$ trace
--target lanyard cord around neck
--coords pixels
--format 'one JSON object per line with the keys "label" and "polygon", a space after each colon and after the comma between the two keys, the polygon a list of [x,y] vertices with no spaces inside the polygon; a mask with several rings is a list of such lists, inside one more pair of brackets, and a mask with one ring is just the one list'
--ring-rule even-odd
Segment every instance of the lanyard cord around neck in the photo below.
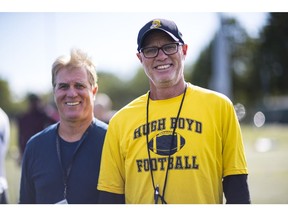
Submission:
{"label": "lanyard cord around neck", "polygon": [[63,195],[65,200],[67,196],[68,181],[74,160],[77,153],[79,149],[82,145],[84,141],[88,134],[88,132],[91,127],[92,123],[91,123],[84,133],[81,138],[78,142],[77,146],[74,152],[72,159],[68,165],[67,169],[65,170],[62,163],[60,145],[60,138],[58,130],[59,130],[59,123],[57,127],[56,138],[56,144],[57,156],[62,169],[63,180],[64,186],[64,191]]}
{"label": "lanyard cord around neck", "polygon": [[149,149],[149,138],[148,136],[150,131],[149,126],[149,107],[150,95],[150,91],[149,91],[147,100],[146,113],[146,127],[147,129],[146,134],[146,138],[147,148],[149,160],[149,165],[152,182],[154,191],[154,203],[157,204],[158,202],[158,198],[159,196],[163,204],[167,204],[167,203],[164,198],[165,194],[166,187],[167,183],[169,166],[169,162],[171,157],[171,150],[174,140],[175,136],[174,136],[176,129],[178,121],[185,97],[187,88],[187,84],[186,84],[182,99],[179,107],[176,119],[173,130],[172,135],[171,141],[169,149],[169,154],[167,163],[167,167],[166,172],[165,179],[163,187],[163,192],[161,196],[159,193],[159,188],[157,184],[155,187],[155,183],[153,174],[151,157]]}

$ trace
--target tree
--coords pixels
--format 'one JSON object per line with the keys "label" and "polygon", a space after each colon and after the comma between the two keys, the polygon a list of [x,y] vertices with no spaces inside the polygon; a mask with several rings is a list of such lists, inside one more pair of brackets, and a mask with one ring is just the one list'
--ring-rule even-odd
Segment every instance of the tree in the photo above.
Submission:
{"label": "tree", "polygon": [[13,113],[12,105],[11,101],[9,85],[8,82],[0,78],[0,106],[8,115],[12,115],[10,114]]}
{"label": "tree", "polygon": [[[236,103],[240,102],[245,105],[250,105],[254,103],[256,98],[260,91],[261,83],[259,78],[257,78],[257,74],[252,70],[254,69],[252,66],[254,62],[255,55],[258,45],[257,40],[250,38],[245,29],[241,26],[239,22],[233,18],[227,18],[227,16],[224,20],[225,29],[224,27],[225,34],[230,48],[230,57],[229,55],[230,63],[229,67],[232,81],[233,102]],[[212,74],[212,49],[214,48],[215,36],[210,43],[201,53],[192,70],[191,76],[187,78],[191,82],[202,87],[209,88],[209,84]]]}
{"label": "tree", "polygon": [[117,110],[122,107],[125,103],[125,97],[127,97],[127,90],[126,85],[123,80],[119,79],[118,77],[111,73],[105,72],[98,72],[98,78],[99,92],[105,93],[106,94],[111,98],[112,102],[113,109]]}
{"label": "tree", "polygon": [[113,105],[113,109],[118,110],[137,97],[147,92],[149,87],[148,80],[143,70],[144,69],[139,68],[131,80],[123,80],[118,78],[118,77],[111,73],[103,72],[98,72],[98,76],[99,80],[98,82],[99,88],[99,92],[105,93],[106,94],[111,98]]}
{"label": "tree", "polygon": [[284,95],[288,93],[288,60],[287,62],[288,56],[288,13],[270,13],[267,24],[263,29],[260,36],[259,44],[259,48],[255,62],[255,68],[254,70],[258,72],[261,81],[263,96],[269,96]]}

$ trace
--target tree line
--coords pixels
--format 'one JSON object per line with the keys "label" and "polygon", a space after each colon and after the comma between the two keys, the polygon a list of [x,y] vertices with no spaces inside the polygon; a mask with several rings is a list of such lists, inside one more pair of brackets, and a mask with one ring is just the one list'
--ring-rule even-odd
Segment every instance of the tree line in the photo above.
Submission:
{"label": "tree line", "polygon": [[[229,70],[231,74],[232,83],[233,103],[241,103],[251,111],[258,107],[264,106],[263,100],[268,97],[279,96],[284,96],[288,94],[288,24],[288,13],[269,13],[267,21],[257,38],[251,38],[236,19],[227,17],[225,19],[225,31],[226,37],[230,46],[229,59],[230,59]],[[133,78],[129,80],[124,80],[107,71],[98,71],[99,83],[99,91],[110,96],[113,103],[113,109],[117,110],[138,96],[147,92],[149,88],[148,80],[142,68],[138,68]],[[197,60],[192,64],[187,64],[185,70],[185,79],[193,84],[208,88],[212,73],[212,53],[215,36],[206,47],[201,52]],[[10,116],[14,116],[25,109],[27,103],[25,100],[18,102],[13,101],[9,87],[9,83],[0,77],[0,105]],[[52,95],[51,91],[46,94],[41,96],[44,99],[51,102]]]}

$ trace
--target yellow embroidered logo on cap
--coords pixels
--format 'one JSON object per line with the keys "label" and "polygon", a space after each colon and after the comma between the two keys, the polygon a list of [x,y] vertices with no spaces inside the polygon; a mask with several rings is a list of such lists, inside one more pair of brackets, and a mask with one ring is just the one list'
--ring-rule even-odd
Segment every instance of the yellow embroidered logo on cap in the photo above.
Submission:
{"label": "yellow embroidered logo on cap", "polygon": [[155,28],[159,28],[161,25],[161,21],[159,20],[153,20],[152,24],[150,28],[151,29]]}

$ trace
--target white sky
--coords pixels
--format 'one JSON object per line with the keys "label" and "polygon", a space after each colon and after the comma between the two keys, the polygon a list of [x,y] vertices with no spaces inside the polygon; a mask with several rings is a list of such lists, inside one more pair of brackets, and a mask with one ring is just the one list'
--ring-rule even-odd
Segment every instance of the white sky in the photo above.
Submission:
{"label": "white sky", "polygon": [[[51,66],[56,57],[63,54],[68,54],[72,47],[77,47],[86,50],[92,57],[96,65],[97,71],[104,71],[111,72],[123,78],[128,78],[132,77],[137,69],[141,66],[136,56],[137,41],[136,43],[138,31],[145,23],[154,18],[165,18],[174,20],[182,33],[185,41],[189,47],[186,63],[191,64],[195,61],[201,51],[211,40],[218,26],[218,18],[217,13],[211,12],[149,12],[135,12],[127,11],[123,12],[110,10],[102,12],[101,10],[94,12],[80,12],[70,13],[70,11],[63,13],[53,13],[36,12],[32,10],[22,13],[23,10],[11,10],[17,13],[11,13],[8,7],[8,12],[0,13],[0,78],[7,80],[12,91],[16,97],[22,97],[27,91],[32,92],[45,93],[51,89]],[[228,13],[238,20],[252,37],[256,37],[259,30],[266,21],[267,14],[262,12],[235,13]]]}

